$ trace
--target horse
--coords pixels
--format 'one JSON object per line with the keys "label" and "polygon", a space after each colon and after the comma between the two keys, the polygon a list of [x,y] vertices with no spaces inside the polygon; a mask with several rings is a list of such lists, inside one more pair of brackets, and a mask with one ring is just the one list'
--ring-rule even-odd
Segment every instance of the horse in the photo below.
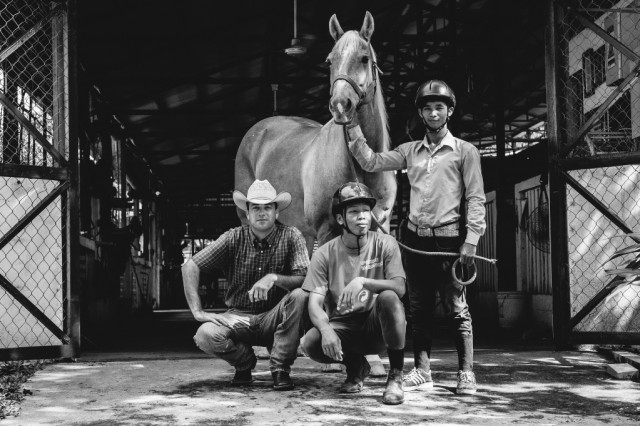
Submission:
{"label": "horse", "polygon": [[[374,29],[374,19],[367,11],[360,31],[343,31],[335,14],[329,20],[329,32],[336,43],[327,58],[330,65],[330,96],[329,107],[333,119],[323,125],[307,118],[287,116],[276,116],[264,119],[252,126],[243,138],[236,155],[235,168],[235,189],[245,193],[255,179],[268,180],[277,190],[290,192],[293,200],[289,208],[279,213],[278,221],[298,228],[304,236],[311,256],[316,239],[319,246],[340,234],[341,230],[331,213],[331,202],[334,192],[345,182],[357,180],[366,184],[376,196],[377,202],[373,210],[378,225],[388,232],[391,211],[396,195],[397,186],[394,172],[367,173],[363,171],[355,161],[351,161],[345,138],[344,126],[354,121],[360,125],[369,146],[376,152],[389,150],[390,143],[387,115],[376,62],[376,56],[370,42]],[[239,218],[246,224],[246,214],[238,209]]]}

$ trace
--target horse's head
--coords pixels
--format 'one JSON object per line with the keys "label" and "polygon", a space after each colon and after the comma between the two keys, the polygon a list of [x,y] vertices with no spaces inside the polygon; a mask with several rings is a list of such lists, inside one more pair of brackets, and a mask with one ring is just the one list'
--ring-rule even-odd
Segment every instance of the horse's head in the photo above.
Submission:
{"label": "horse's head", "polygon": [[373,100],[377,86],[377,69],[375,55],[370,43],[371,36],[374,30],[374,19],[367,11],[361,31],[349,31],[345,33],[342,29],[335,14],[331,18],[329,24],[330,33],[336,42],[333,49],[327,58],[327,62],[330,64],[331,86],[331,97],[329,108],[336,123],[345,124],[351,122],[359,105]]}

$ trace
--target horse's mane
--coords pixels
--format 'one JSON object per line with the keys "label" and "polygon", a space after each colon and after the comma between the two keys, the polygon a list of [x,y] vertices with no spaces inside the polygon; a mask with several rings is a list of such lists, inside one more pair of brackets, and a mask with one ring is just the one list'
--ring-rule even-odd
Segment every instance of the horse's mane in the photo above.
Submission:
{"label": "horse's mane", "polygon": [[[373,64],[377,64],[377,57],[372,45],[360,36],[359,32],[352,30],[346,32],[337,41],[332,52],[340,52],[341,55],[352,53],[354,51],[361,50],[365,53],[371,52]],[[383,127],[383,133],[381,150],[388,150],[390,146],[389,123],[383,93],[380,76],[376,65],[372,67],[372,72],[377,74],[377,88],[375,94],[375,102],[377,106],[377,112]]]}

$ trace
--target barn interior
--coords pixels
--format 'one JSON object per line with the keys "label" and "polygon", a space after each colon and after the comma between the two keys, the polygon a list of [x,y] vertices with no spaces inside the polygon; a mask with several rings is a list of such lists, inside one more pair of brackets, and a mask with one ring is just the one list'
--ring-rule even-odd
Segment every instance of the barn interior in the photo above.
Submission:
{"label": "barn interior", "polygon": [[[625,151],[637,150],[633,129],[632,65],[615,61],[619,76],[610,78],[611,63],[604,72],[605,59],[636,55],[637,46],[623,49],[634,29],[606,30],[620,40],[611,41],[592,26],[606,26],[610,15],[636,17],[634,1],[533,2],[524,0],[389,0],[353,1],[285,0],[217,2],[198,0],[154,0],[90,2],[60,0],[29,9],[7,8],[0,14],[10,49],[0,51],[4,64],[31,52],[22,46],[30,36],[49,38],[43,19],[55,30],[58,17],[68,18],[69,34],[64,68],[68,82],[71,127],[76,132],[78,164],[69,174],[32,168],[19,174],[11,164],[22,163],[17,153],[7,155],[11,140],[4,145],[0,176],[70,177],[77,208],[68,209],[77,220],[67,235],[74,252],[70,280],[77,284],[64,300],[64,328],[86,349],[112,347],[128,330],[153,318],[168,327],[194,327],[183,293],[180,264],[240,221],[233,201],[235,157],[244,135],[257,121],[274,116],[300,116],[325,124],[332,119],[328,107],[331,82],[326,58],[334,43],[329,31],[329,19],[335,14],[344,30],[360,29],[368,11],[376,22],[371,45],[376,54],[393,147],[423,137],[424,131],[413,104],[417,87],[428,79],[444,79],[454,90],[458,101],[449,126],[453,134],[475,145],[481,154],[487,205],[487,232],[478,245],[478,255],[499,259],[497,266],[479,261],[476,281],[467,288],[477,333],[491,335],[497,328],[550,339],[556,308],[568,317],[580,310],[573,327],[609,294],[595,290],[572,309],[567,295],[552,295],[552,273],[569,282],[567,267],[552,271],[552,234],[561,235],[559,248],[571,238],[564,215],[554,224],[548,209],[565,215],[572,201],[561,192],[549,192],[550,125],[555,135],[577,135],[563,155],[576,156],[566,170],[586,168],[584,154],[599,155],[600,164],[631,165]],[[12,80],[27,88],[39,79],[37,60],[28,68],[19,58],[0,75],[8,97],[0,100],[9,111]],[[204,277],[201,293],[205,307],[213,311],[224,309],[225,276],[219,273]],[[409,187],[406,174],[398,172],[398,196],[390,219],[394,236],[408,209]],[[574,92],[550,109],[547,100],[557,98],[555,78]],[[559,53],[549,37],[556,37],[551,21],[561,28],[565,51]],[[589,48],[574,45],[587,31],[596,32]],[[565,177],[567,183],[601,211],[604,207]],[[627,219],[603,214],[626,233],[635,227],[619,225]],[[576,50],[567,55],[570,65],[554,63],[568,48]],[[564,265],[572,254],[556,252],[556,261]],[[552,15],[556,9],[576,16],[567,19]],[[608,106],[627,116],[623,119],[605,111]],[[556,130],[560,115],[568,123],[562,131]],[[14,125],[6,118],[3,130],[6,136]],[[589,150],[572,149],[587,139]],[[592,147],[603,141],[608,145],[600,151]],[[24,79],[22,68],[35,75]],[[45,89],[56,90],[55,82]]]}
{"label": "barn interior", "polygon": [[[162,222],[163,266],[153,298],[145,301],[157,310],[186,309],[175,261],[170,254],[182,250],[186,258],[239,222],[230,194],[234,189],[234,161],[239,144],[249,128],[263,118],[278,115],[302,116],[325,124],[331,117],[328,108],[330,83],[326,58],[334,42],[328,31],[328,20],[334,13],[345,30],[361,28],[367,10],[374,16],[375,30],[371,40],[380,70],[393,146],[423,137],[424,131],[412,104],[418,85],[429,79],[443,79],[453,87],[459,102],[450,125],[453,133],[477,146],[482,154],[486,192],[497,191],[498,239],[496,256],[501,257],[500,282],[488,284],[504,291],[516,290],[514,244],[516,221],[512,216],[514,205],[513,183],[542,174],[546,168],[545,127],[546,101],[544,47],[544,9],[526,1],[389,1],[357,2],[286,0],[260,2],[243,0],[226,4],[198,1],[154,1],[122,2],[78,3],[79,108],[82,114],[81,173],[94,178],[81,180],[81,204],[96,207],[90,200],[99,197],[99,208],[82,208],[81,231],[91,240],[100,230],[100,221],[109,216],[114,224],[124,228],[133,215],[142,217],[143,226],[148,228],[150,203]],[[121,154],[123,167],[113,185],[100,181],[100,166]],[[407,212],[408,184],[402,181],[391,225],[393,231]],[[224,278],[218,275],[204,292],[211,293],[209,308],[221,308]],[[97,194],[100,187],[117,187],[117,194]],[[152,255],[142,246],[139,257],[149,261]],[[487,280],[496,278],[496,271],[488,271]]]}

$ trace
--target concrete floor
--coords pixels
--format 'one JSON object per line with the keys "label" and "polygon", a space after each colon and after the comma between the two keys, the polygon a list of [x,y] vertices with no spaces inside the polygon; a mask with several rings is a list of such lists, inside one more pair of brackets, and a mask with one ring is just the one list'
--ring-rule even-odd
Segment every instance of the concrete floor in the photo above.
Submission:
{"label": "concrete floor", "polygon": [[[477,345],[475,368],[480,388],[476,396],[455,396],[456,354],[443,342],[433,352],[434,389],[427,392],[407,392],[405,404],[398,406],[384,406],[381,401],[385,378],[369,378],[362,394],[345,396],[335,392],[345,377],[343,373],[322,373],[318,364],[306,358],[299,358],[294,365],[293,376],[297,387],[291,392],[272,391],[267,360],[260,360],[253,376],[257,379],[252,385],[239,388],[228,386],[234,370],[223,361],[206,357],[192,349],[122,352],[92,352],[73,363],[55,363],[38,372],[24,387],[34,393],[23,402],[20,417],[1,420],[0,425],[259,425],[281,424],[302,425],[447,424],[594,424],[637,425],[640,421],[640,386],[639,382],[614,380],[605,374],[606,359],[594,352],[557,352],[548,349]],[[406,357],[406,370],[410,369],[412,360]]]}

